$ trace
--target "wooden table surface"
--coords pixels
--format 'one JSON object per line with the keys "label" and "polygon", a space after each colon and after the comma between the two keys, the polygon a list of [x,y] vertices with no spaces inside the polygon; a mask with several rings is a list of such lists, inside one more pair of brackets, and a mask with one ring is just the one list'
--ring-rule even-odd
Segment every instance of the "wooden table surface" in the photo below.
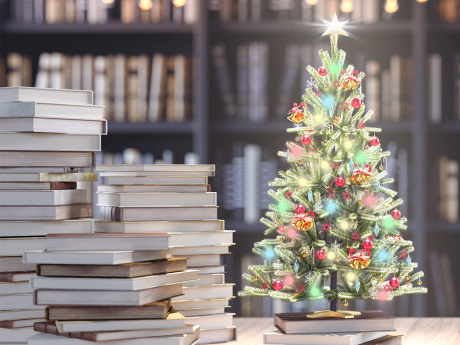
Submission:
{"label": "wooden table surface", "polygon": [[[403,334],[402,345],[460,345],[460,318],[397,318],[395,322],[397,332],[393,332],[390,334]],[[248,345],[263,345],[263,334],[275,330],[273,323],[273,318],[234,318],[234,324],[238,329],[238,341],[229,344]]]}

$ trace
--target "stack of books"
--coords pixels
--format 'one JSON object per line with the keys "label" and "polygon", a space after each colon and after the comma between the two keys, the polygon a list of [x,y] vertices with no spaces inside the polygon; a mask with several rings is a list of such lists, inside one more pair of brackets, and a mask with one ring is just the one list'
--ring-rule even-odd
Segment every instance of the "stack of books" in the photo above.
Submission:
{"label": "stack of books", "polygon": [[207,178],[214,175],[214,165],[200,165],[143,164],[139,165],[101,165],[96,167],[105,183],[98,186],[98,204],[100,208],[100,216],[103,220],[95,221],[95,233],[148,233],[167,232],[170,236],[170,248],[173,258],[188,258],[188,269],[198,270],[198,280],[184,283],[183,295],[172,299],[173,307],[186,317],[186,324],[201,325],[201,337],[200,344],[230,341],[236,339],[236,329],[232,324],[233,313],[225,313],[233,294],[233,284],[225,284],[224,267],[221,263],[221,255],[229,254],[229,248],[233,243],[233,231],[224,230],[224,222],[217,219],[217,210],[216,193],[210,191]]}
{"label": "stack of books", "polygon": [[283,313],[275,314],[275,326],[278,330],[263,334],[264,344],[296,344],[307,345],[311,344],[320,345],[357,345],[361,344],[366,345],[402,345],[401,335],[389,335],[388,332],[394,331],[394,323],[395,317],[378,310],[372,311],[362,311],[360,315],[355,315],[354,318],[336,318],[330,317],[312,318],[308,318],[306,313]]}
{"label": "stack of books", "polygon": [[34,322],[45,318],[45,307],[34,305],[32,291],[29,286],[29,278],[36,276],[34,264],[23,263],[23,252],[33,250],[43,250],[46,246],[45,236],[50,233],[89,233],[93,231],[93,220],[87,219],[92,213],[91,192],[78,183],[97,181],[97,174],[89,172],[82,172],[81,168],[93,168],[95,151],[100,151],[101,137],[105,130],[105,122],[102,118],[103,108],[92,104],[92,92],[54,89],[40,89],[24,87],[0,88],[0,341],[23,341],[34,333],[32,327]]}
{"label": "stack of books", "polygon": [[169,235],[165,233],[119,234],[110,233],[77,234],[49,234],[46,238],[46,251],[25,253],[24,261],[28,263],[36,263],[38,277],[30,279],[30,285],[34,290],[34,304],[40,306],[46,306],[46,321],[34,323],[34,330],[45,334],[35,335],[28,339],[29,344],[55,343],[60,344],[85,344],[89,341],[119,340],[116,344],[140,345],[145,344],[153,344],[189,345],[196,342],[200,335],[199,328],[185,323],[185,317],[171,308],[171,298],[183,294],[183,282],[197,279],[197,271],[187,269],[187,259],[172,259],[169,247]]}

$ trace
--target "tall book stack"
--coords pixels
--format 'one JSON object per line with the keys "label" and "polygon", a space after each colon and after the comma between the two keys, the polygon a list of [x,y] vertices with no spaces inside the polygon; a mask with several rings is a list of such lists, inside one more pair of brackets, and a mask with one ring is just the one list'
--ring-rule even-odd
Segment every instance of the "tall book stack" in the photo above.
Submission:
{"label": "tall book stack", "polygon": [[233,314],[225,312],[233,293],[233,284],[225,284],[224,267],[221,263],[221,255],[229,254],[229,248],[233,240],[233,231],[224,230],[224,222],[217,219],[217,210],[216,193],[210,192],[207,178],[214,175],[214,165],[139,164],[141,165],[99,165],[96,169],[104,180],[104,184],[98,186],[98,201],[101,220],[95,222],[95,233],[148,233],[167,232],[170,236],[170,250],[174,258],[188,258],[188,269],[198,270],[198,277],[196,281],[184,283],[183,295],[172,299],[173,308],[186,317],[186,324],[200,325],[201,330],[200,344],[230,341],[236,339],[236,330],[232,323]]}
{"label": "tall book stack", "polygon": [[95,341],[117,340],[110,344],[125,345],[163,344],[186,345],[194,344],[199,338],[199,327],[185,325],[185,317],[171,308],[171,297],[182,295],[182,282],[196,279],[197,271],[187,270],[187,259],[170,259],[169,235],[165,233],[119,234],[109,233],[108,234],[49,234],[46,238],[46,251],[25,252],[24,262],[37,264],[37,277],[31,279],[30,285],[34,290],[34,305],[47,306],[46,315],[47,321],[34,323],[34,330],[43,333],[35,335],[28,339],[29,344],[85,344]]}
{"label": "tall book stack", "polygon": [[275,325],[277,330],[264,334],[264,344],[284,344],[288,345],[297,344],[307,345],[311,344],[320,345],[337,345],[341,344],[354,345],[401,345],[401,335],[389,335],[388,332],[394,331],[394,323],[395,317],[378,310],[371,311],[363,311],[358,315],[352,316],[351,312],[348,316],[344,315],[344,318],[326,317],[311,318],[307,316],[310,313],[283,313],[275,314]]}
{"label": "tall book stack", "polygon": [[92,220],[83,218],[91,217],[92,207],[90,190],[76,188],[79,182],[97,181],[97,174],[79,170],[93,167],[95,151],[100,151],[101,134],[105,132],[105,122],[102,118],[103,107],[92,105],[92,92],[54,89],[40,89],[24,87],[0,88],[0,342],[14,341],[20,343],[33,334],[32,323],[45,318],[45,307],[34,305],[32,291],[29,287],[29,279],[36,276],[34,264],[23,263],[23,252],[33,250],[43,250],[46,246],[45,236],[50,233],[89,233],[93,231]]}

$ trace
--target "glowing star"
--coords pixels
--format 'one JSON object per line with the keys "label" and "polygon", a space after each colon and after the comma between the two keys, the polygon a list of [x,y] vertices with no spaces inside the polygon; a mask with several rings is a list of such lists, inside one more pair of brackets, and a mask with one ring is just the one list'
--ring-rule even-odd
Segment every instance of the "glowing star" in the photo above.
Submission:
{"label": "glowing star", "polygon": [[289,199],[293,196],[293,191],[292,193],[289,189],[289,191],[285,192],[285,197]]}
{"label": "glowing star", "polygon": [[321,35],[323,36],[328,35],[332,35],[334,49],[337,50],[338,35],[343,35],[348,37],[348,34],[343,30],[343,26],[345,26],[348,21],[338,22],[337,16],[334,12],[334,14],[332,22],[327,21],[323,20],[324,24],[328,25],[327,26],[327,30]]}
{"label": "glowing star", "polygon": [[324,230],[327,234],[327,230],[328,231],[330,230],[330,226],[327,222],[327,219],[325,224],[323,224],[323,226],[322,230]]}
{"label": "glowing star", "polygon": [[332,162],[332,167],[333,169],[337,169],[339,167],[339,163],[335,162],[333,164]]}
{"label": "glowing star", "polygon": [[332,189],[330,190],[329,191],[329,196],[330,198],[334,198],[335,196],[335,194]]}
{"label": "glowing star", "polygon": [[304,291],[305,291],[305,286],[302,284],[298,285],[297,288],[299,290],[296,290],[300,293]]}
{"label": "glowing star", "polygon": [[358,128],[362,130],[365,128],[365,123],[361,122],[359,123],[358,124]]}
{"label": "glowing star", "polygon": [[261,288],[262,286],[263,290],[266,290],[268,287],[268,285],[265,281],[263,284],[262,282]]}
{"label": "glowing star", "polygon": [[408,254],[403,248],[403,251],[399,254],[401,254],[400,257],[405,258],[406,258]]}
{"label": "glowing star", "polygon": [[355,231],[352,235],[352,239],[356,241],[355,242],[360,239],[360,235]]}
{"label": "glowing star", "polygon": [[351,198],[349,193],[347,192],[341,194],[343,194],[343,197],[342,198],[347,200]]}

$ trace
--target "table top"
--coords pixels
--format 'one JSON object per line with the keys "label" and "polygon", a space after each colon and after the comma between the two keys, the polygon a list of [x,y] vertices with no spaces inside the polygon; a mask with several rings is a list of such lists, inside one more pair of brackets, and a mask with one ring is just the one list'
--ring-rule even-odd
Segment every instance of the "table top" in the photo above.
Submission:
{"label": "table top", "polygon": [[[398,332],[391,332],[391,334],[403,334],[402,345],[460,345],[460,318],[397,318],[395,321],[395,328]],[[263,334],[277,329],[273,325],[273,318],[234,318],[234,324],[238,329],[238,341],[229,344],[248,345],[263,345]]]}

